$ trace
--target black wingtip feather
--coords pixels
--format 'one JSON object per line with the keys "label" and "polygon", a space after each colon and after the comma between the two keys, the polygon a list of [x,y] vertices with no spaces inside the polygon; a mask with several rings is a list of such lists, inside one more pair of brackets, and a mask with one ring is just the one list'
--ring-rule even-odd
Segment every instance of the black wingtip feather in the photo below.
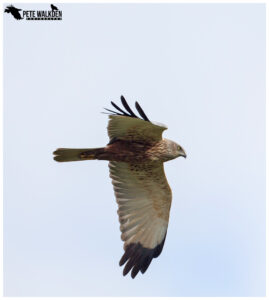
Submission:
{"label": "black wingtip feather", "polygon": [[125,115],[128,116],[128,114],[124,111],[112,101],[111,100],[111,104],[118,110]]}
{"label": "black wingtip feather", "polygon": [[129,106],[127,102],[123,96],[121,96],[121,101],[125,109],[129,112],[131,116],[137,118],[137,117],[134,113]]}
{"label": "black wingtip feather", "polygon": [[152,260],[152,259],[157,257],[161,254],[164,244],[166,237],[167,236],[165,236],[162,242],[154,248],[152,249],[147,248],[143,247],[140,243],[136,243],[136,244],[133,243],[127,246],[126,250],[119,263],[120,267],[126,263],[125,267],[124,268],[123,273],[124,277],[126,275],[131,271],[131,278],[135,278],[139,271],[143,274],[145,273],[149,266]]}
{"label": "black wingtip feather", "polygon": [[[139,118],[132,110],[128,104],[124,96],[121,96],[121,100],[123,107],[127,110],[125,111],[112,101],[111,102],[112,106],[118,111],[114,111],[106,108],[105,109],[115,115],[124,116],[135,118]],[[142,118],[144,120],[150,122],[150,121],[141,107],[137,101],[135,104],[135,106],[139,114]]]}
{"label": "black wingtip feather", "polygon": [[139,104],[136,100],[135,105],[135,106],[140,115],[145,121],[149,121],[150,123],[150,121]]}
{"label": "black wingtip feather", "polygon": [[132,255],[137,249],[140,246],[137,244],[130,244],[126,249],[126,250],[119,263],[120,266],[124,265],[126,262]]}
{"label": "black wingtip feather", "polygon": [[134,279],[138,273],[139,272],[139,268],[140,267],[136,266],[132,269],[131,276],[133,279]]}
{"label": "black wingtip feather", "polygon": [[114,114],[118,114],[118,113],[112,110],[105,108],[104,109],[108,111],[109,111],[109,112]]}

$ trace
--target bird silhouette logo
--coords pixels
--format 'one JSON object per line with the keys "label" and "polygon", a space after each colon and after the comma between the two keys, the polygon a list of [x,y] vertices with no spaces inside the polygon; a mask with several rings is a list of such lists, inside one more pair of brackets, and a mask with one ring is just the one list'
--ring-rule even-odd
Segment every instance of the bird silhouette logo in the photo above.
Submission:
{"label": "bird silhouette logo", "polygon": [[28,21],[29,20],[49,20],[47,21],[56,20],[62,20],[62,11],[57,8],[54,4],[50,4],[50,9],[44,10],[24,10],[14,7],[12,4],[8,6],[7,5],[4,11],[6,13],[10,13],[16,20],[20,20],[24,19]]}
{"label": "bird silhouette logo", "polygon": [[12,5],[8,6],[7,6],[4,12],[8,13],[12,13],[11,14],[16,20],[20,20],[23,19],[20,14],[20,13],[18,12],[22,10],[15,7]]}
{"label": "bird silhouette logo", "polygon": [[52,11],[58,10],[58,9],[55,5],[51,4],[51,7]]}

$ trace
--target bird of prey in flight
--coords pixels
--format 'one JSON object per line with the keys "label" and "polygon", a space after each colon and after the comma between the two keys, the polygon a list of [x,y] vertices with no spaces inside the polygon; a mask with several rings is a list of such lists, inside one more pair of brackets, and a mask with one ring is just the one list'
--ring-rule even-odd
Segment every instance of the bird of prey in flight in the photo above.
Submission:
{"label": "bird of prey in flight", "polygon": [[180,156],[186,157],[186,153],[182,147],[173,141],[162,138],[162,132],[168,128],[163,124],[151,122],[136,101],[135,106],[141,118],[134,113],[122,95],[121,102],[126,111],[111,101],[111,105],[117,110],[106,109],[109,113],[108,133],[110,141],[105,147],[99,148],[78,149],[60,148],[54,152],[54,159],[59,162],[91,160],[109,160],[110,175],[114,189],[116,200],[118,204],[118,213],[120,224],[121,238],[124,242],[124,254],[119,262],[120,266],[124,265],[123,276],[131,270],[131,277],[135,278],[138,272],[145,273],[153,258],[158,257],[162,251],[165,240],[168,225],[172,194],[164,172],[164,162],[174,159]]}

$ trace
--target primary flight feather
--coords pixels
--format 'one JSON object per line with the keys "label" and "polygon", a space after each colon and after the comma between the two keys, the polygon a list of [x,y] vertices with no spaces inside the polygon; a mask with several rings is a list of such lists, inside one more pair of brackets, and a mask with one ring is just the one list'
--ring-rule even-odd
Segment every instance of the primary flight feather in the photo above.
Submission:
{"label": "primary flight feather", "polygon": [[108,160],[110,173],[118,207],[118,213],[120,224],[121,238],[124,242],[124,254],[119,262],[120,266],[124,265],[123,276],[131,270],[131,277],[135,278],[138,272],[145,273],[152,260],[160,255],[165,241],[169,218],[172,194],[164,172],[164,162],[174,159],[180,156],[186,157],[186,153],[181,146],[172,141],[162,138],[163,131],[167,129],[165,125],[154,123],[149,120],[137,101],[135,105],[141,119],[134,113],[123,96],[121,96],[121,101],[125,111],[113,102],[110,103],[117,111],[106,109],[109,113],[108,133],[110,140],[106,147],[98,148],[77,149],[59,148],[54,153],[54,159],[59,162],[90,160]]}

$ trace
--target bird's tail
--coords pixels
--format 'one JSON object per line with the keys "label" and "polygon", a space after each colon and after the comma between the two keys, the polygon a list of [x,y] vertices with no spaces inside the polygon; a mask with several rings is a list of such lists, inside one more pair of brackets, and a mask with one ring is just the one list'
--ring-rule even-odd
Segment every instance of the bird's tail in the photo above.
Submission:
{"label": "bird's tail", "polygon": [[58,148],[57,150],[52,153],[55,155],[54,160],[61,162],[75,161],[90,160],[98,159],[99,155],[104,153],[104,148],[94,148],[78,149],[62,148]]}

